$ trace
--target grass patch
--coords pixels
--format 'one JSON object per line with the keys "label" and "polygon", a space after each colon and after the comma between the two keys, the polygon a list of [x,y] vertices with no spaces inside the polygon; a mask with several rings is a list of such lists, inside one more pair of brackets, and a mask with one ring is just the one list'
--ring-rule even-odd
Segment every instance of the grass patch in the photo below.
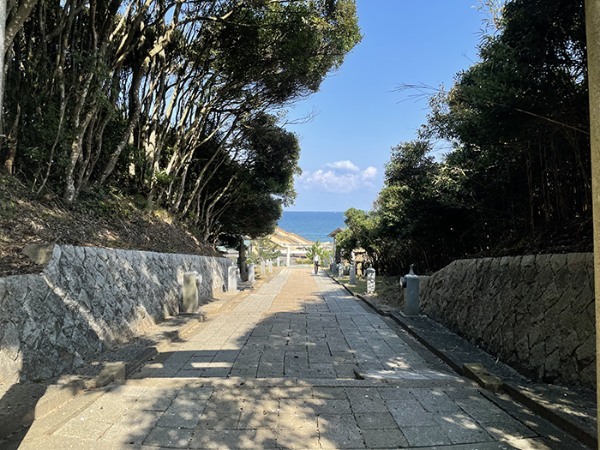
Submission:
{"label": "grass patch", "polygon": [[[400,287],[398,277],[382,276],[377,276],[375,294],[369,295],[369,299],[377,304],[384,310],[396,310],[403,308],[403,289]],[[366,295],[367,282],[365,277],[357,277],[356,284],[349,284],[349,276],[343,276],[341,277],[333,277],[337,280],[342,283],[351,291],[355,294],[362,295]]]}

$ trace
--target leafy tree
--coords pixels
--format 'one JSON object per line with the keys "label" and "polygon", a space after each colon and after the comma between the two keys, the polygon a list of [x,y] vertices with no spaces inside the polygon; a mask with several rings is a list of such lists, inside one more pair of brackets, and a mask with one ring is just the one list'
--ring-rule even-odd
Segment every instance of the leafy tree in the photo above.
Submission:
{"label": "leafy tree", "polygon": [[[294,200],[291,177],[297,170],[297,140],[280,128],[271,114],[296,100],[317,91],[326,74],[340,66],[346,54],[360,39],[354,0],[288,0],[278,1],[244,0],[189,1],[171,0],[74,0],[66,2],[21,0],[10,3],[8,26],[6,73],[6,139],[0,147],[0,160],[9,171],[28,180],[39,194],[46,189],[61,192],[66,202],[75,203],[83,190],[112,186],[148,197],[148,205],[159,205],[196,227],[201,237],[215,242],[220,232],[258,235],[269,231],[284,205]],[[264,215],[259,222],[251,218],[259,208]]]}
{"label": "leafy tree", "polygon": [[[494,255],[548,249],[547,236],[556,236],[578,250],[582,242],[589,242],[590,193],[587,90],[583,9],[583,1],[551,0],[514,0],[506,3],[501,17],[494,16],[495,33],[483,37],[480,49],[481,61],[459,74],[453,87],[447,92],[441,91],[430,100],[431,113],[417,141],[404,143],[394,148],[386,170],[385,186],[380,193],[373,211],[356,217],[372,217],[377,224],[369,238],[376,243],[379,269],[391,273],[402,273],[413,262],[421,272],[436,270],[456,258],[472,255]],[[442,138],[452,141],[453,151],[436,161],[430,155],[430,140]],[[356,244],[362,231],[356,227],[347,232],[348,247]]]}
{"label": "leafy tree", "polygon": [[313,243],[309,249],[306,254],[306,258],[312,261],[315,255],[318,255],[320,260],[320,264],[323,265],[325,260],[331,257],[331,252],[324,248],[321,242],[318,240]]}
{"label": "leafy tree", "polygon": [[342,249],[344,257],[349,259],[352,251],[357,248],[363,248],[377,269],[380,252],[379,217],[376,213],[350,208],[345,213],[345,223],[348,227],[336,236],[336,244]]}
{"label": "leafy tree", "polygon": [[481,214],[481,225],[495,223],[497,230],[510,230],[514,236],[526,232],[534,237],[540,229],[561,226],[583,216],[590,216],[590,181],[588,103],[583,1],[553,0],[515,0],[505,4],[500,33],[485,40],[480,49],[481,61],[459,75],[456,84],[447,94],[435,99],[429,125],[435,135],[456,141],[458,147],[448,158],[449,163],[470,173],[467,187]]}

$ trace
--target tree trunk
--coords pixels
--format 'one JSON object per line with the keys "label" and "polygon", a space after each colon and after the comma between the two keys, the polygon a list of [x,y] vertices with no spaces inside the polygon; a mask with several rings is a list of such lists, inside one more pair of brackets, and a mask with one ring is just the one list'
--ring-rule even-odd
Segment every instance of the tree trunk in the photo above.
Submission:
{"label": "tree trunk", "polygon": [[248,281],[248,276],[246,266],[246,250],[243,236],[240,236],[239,247],[239,251],[238,266],[240,269],[240,273],[242,281]]}
{"label": "tree trunk", "polygon": [[[28,18],[37,2],[37,0],[20,0],[19,4],[15,11],[11,15],[11,20],[5,24],[5,28],[2,33],[4,37],[3,42],[0,46],[4,46],[3,50],[9,49],[14,39],[20,29]],[[3,5],[4,11],[4,16],[0,18],[3,23],[0,27],[3,27],[6,20],[6,0],[0,0]]]}

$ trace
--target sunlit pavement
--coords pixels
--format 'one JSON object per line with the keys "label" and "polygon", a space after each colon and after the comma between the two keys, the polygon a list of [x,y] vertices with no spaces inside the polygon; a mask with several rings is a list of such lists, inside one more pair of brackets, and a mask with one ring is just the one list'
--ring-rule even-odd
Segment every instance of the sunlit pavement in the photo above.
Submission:
{"label": "sunlit pavement", "polygon": [[[581,448],[577,443],[527,410],[489,393],[480,392],[479,388],[445,368],[423,349],[362,305],[322,273],[315,277],[308,268],[285,269],[255,292],[201,325],[188,340],[173,345],[144,367],[123,385],[114,385],[78,396],[55,413],[33,423],[20,448],[50,449],[189,448],[422,448],[474,449],[543,448],[570,449]],[[356,380],[356,373],[377,372],[383,379]]]}

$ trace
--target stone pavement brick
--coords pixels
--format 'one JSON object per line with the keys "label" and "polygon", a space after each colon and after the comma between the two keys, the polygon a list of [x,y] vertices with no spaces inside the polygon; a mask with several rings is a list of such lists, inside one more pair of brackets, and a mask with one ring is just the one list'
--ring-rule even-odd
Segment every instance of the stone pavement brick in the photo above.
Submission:
{"label": "stone pavement brick", "polygon": [[444,413],[440,416],[433,417],[453,444],[476,443],[495,440],[490,435],[473,420],[464,414],[448,413]]}
{"label": "stone pavement brick", "polygon": [[322,448],[364,448],[366,447],[360,430],[353,415],[349,414],[324,414],[319,417],[319,427],[320,443]]}
{"label": "stone pavement brick", "polygon": [[389,411],[385,403],[376,389],[352,388],[347,388],[346,391],[347,395],[354,413],[385,413]]}
{"label": "stone pavement brick", "polygon": [[398,427],[394,419],[390,413],[386,412],[387,413],[367,413],[355,414],[356,421],[363,432],[370,429],[378,429],[380,433],[385,433],[384,429],[397,429]]}
{"label": "stone pavement brick", "polygon": [[436,426],[408,426],[406,427],[400,427],[402,432],[406,438],[410,446],[421,447],[427,446],[450,445],[452,442],[442,429]]}
{"label": "stone pavement brick", "polygon": [[416,400],[412,401],[395,401],[388,401],[387,405],[392,415],[399,426],[403,429],[406,427],[420,427],[427,426],[431,427],[438,426],[434,418],[434,414],[426,411]]}
{"label": "stone pavement brick", "polygon": [[457,403],[456,403],[441,390],[433,389],[409,389],[410,393],[414,396],[424,409],[430,412],[450,412],[459,413],[464,412]]}
{"label": "stone pavement brick", "polygon": [[362,431],[364,440],[367,448],[384,448],[389,449],[393,448],[406,447],[408,446],[408,442],[400,430],[396,428],[397,429],[363,429]]}
{"label": "stone pavement brick", "polygon": [[144,441],[144,445],[174,448],[187,448],[192,437],[193,430],[189,429],[173,427],[155,427],[150,432]]}
{"label": "stone pavement brick", "polygon": [[[223,449],[242,448],[257,448],[256,438],[257,434],[257,430],[238,430],[227,429],[223,430],[206,430],[201,433],[196,433],[191,441],[190,446],[192,448]],[[272,440],[273,448],[275,443],[275,437],[273,436]]]}

